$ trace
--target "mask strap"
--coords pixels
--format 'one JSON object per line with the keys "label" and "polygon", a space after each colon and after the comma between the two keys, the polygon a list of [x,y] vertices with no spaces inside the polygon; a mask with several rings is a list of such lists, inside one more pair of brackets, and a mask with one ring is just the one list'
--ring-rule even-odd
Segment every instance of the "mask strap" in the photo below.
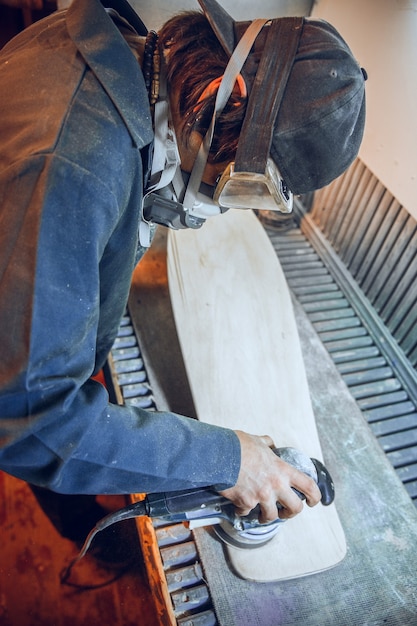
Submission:
{"label": "mask strap", "polygon": [[304,21],[302,17],[282,18],[275,20],[271,23],[263,52],[251,91],[237,149],[234,168],[235,172],[251,172],[264,174],[270,150],[275,122],[282,101],[298,47]]}
{"label": "mask strap", "polygon": [[[224,76],[219,76],[211,81],[207,87],[203,91],[197,102],[194,112],[199,110],[203,101],[208,97],[215,94],[219,87]],[[245,81],[242,75],[240,73],[237,77],[235,85],[233,91],[237,88],[239,92],[240,97],[245,98],[247,97],[247,90]],[[236,101],[235,106],[239,106],[241,104]]]}
{"label": "mask strap", "polygon": [[214,129],[217,118],[221,113],[226,105],[234,88],[235,83],[248,56],[255,40],[262,28],[269,20],[265,19],[257,19],[251,22],[251,23],[236,47],[228,63],[218,90],[213,115],[210,125],[202,142],[193,167],[183,201],[184,208],[192,209],[198,193],[204,170],[207,164],[208,156],[214,133]]}
{"label": "mask strap", "polygon": [[154,138],[151,168],[147,185],[143,196],[141,208],[141,218],[139,222],[139,241],[141,246],[145,247],[149,247],[151,242],[151,233],[150,224],[144,218],[144,207],[148,197],[154,192],[168,186],[174,178],[175,174],[179,167],[180,159],[175,133],[173,128],[169,121],[170,114],[167,88],[166,81],[166,70],[164,65],[163,58],[161,58],[161,68],[159,96],[154,108]]}

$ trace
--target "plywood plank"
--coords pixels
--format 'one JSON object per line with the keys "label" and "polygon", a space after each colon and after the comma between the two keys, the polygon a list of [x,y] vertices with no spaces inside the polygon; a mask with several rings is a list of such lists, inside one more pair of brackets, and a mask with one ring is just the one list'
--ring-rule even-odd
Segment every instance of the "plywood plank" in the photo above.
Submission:
{"label": "plywood plank", "polygon": [[[225,215],[210,221],[199,231],[170,231],[168,241],[168,268],[169,286],[179,339],[198,418],[209,423],[245,430],[254,434],[271,434],[277,446],[295,446],[309,455],[324,460],[316,428],[289,291],[276,255],[262,227],[251,211],[230,211]],[[320,505],[312,509],[305,507],[303,513],[283,525],[276,537],[264,547],[248,551],[227,547],[232,569],[245,578],[260,581],[280,580],[310,574],[332,567],[342,560],[346,551],[344,535],[334,504],[326,508]]]}

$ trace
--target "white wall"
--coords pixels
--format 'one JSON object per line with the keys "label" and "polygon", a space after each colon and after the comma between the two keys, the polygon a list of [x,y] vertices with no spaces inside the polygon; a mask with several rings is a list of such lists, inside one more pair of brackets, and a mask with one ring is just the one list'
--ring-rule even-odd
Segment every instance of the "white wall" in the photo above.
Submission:
{"label": "white wall", "polygon": [[[252,19],[258,17],[271,17],[305,15],[309,14],[313,0],[218,0],[225,10],[229,12],[235,20],[239,20]],[[129,0],[131,4],[143,20],[148,28],[155,29],[159,27],[170,17],[175,13],[182,10],[195,10],[200,8],[197,0]]]}
{"label": "white wall", "polygon": [[417,219],[417,15],[417,0],[317,0],[314,5],[311,15],[323,18],[335,25],[347,41],[359,62],[367,70],[369,77],[366,84],[367,106],[367,119],[364,139],[360,153],[361,159],[410,213]]}
{"label": "white wall", "polygon": [[[223,7],[237,20],[252,19],[256,17],[269,18],[287,16],[302,16],[310,14],[314,0],[261,0],[257,3],[252,0],[218,0]],[[175,13],[182,10],[195,10],[200,8],[197,0],[128,0],[131,5],[141,17],[148,29],[157,29],[169,18]],[[57,0],[57,9],[63,9],[69,6],[72,0]]]}

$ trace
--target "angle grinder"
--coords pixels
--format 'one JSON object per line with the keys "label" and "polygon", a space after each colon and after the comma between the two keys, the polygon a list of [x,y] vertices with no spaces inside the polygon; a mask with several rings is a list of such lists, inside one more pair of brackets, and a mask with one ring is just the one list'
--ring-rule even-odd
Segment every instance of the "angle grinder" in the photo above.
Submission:
{"label": "angle grinder", "polygon": [[[90,532],[77,559],[82,558],[87,551],[95,535],[100,531],[116,522],[140,516],[148,516],[169,523],[186,522],[189,527],[213,526],[219,537],[225,542],[239,548],[255,548],[268,542],[275,536],[284,520],[278,519],[266,524],[259,523],[259,504],[246,516],[237,515],[233,503],[212,488],[198,488],[182,491],[148,494],[143,500],[131,504],[102,518]],[[285,447],[272,449],[278,457],[314,479],[321,491],[321,503],[326,506],[333,502],[335,494],[333,481],[328,471],[320,461],[310,458],[295,448]],[[305,499],[305,495],[294,489],[300,499]],[[282,508],[278,501],[277,508]]]}

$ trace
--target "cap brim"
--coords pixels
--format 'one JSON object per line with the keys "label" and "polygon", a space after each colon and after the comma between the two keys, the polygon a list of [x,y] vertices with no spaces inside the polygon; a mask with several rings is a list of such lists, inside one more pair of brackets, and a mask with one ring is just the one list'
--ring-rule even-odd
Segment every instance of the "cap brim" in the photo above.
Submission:
{"label": "cap brim", "polygon": [[231,56],[235,47],[235,22],[233,19],[216,0],[198,0],[199,3],[217,38],[227,54]]}

